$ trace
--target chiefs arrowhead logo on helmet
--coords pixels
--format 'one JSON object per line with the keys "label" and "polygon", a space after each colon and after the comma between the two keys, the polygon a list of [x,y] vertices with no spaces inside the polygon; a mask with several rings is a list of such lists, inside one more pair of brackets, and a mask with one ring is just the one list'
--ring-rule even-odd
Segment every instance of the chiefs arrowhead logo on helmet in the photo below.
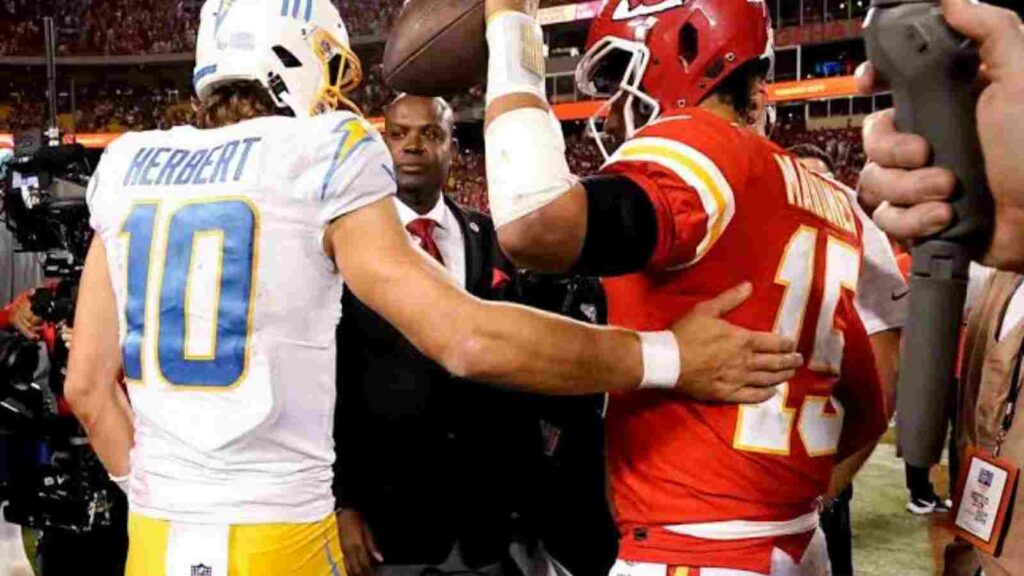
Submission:
{"label": "chiefs arrowhead logo on helmet", "polygon": [[651,15],[682,6],[686,3],[686,0],[620,0],[612,16],[612,20],[626,20],[641,16]]}
{"label": "chiefs arrowhead logo on helmet", "polygon": [[[616,102],[634,113],[625,115],[627,137],[631,137],[637,129],[656,120],[660,113],[698,105],[735,71],[750,62],[757,61],[765,68],[764,76],[770,76],[774,55],[771,21],[765,0],[606,0],[591,26],[586,52],[576,68],[577,87],[581,93],[605,100],[607,108]],[[595,121],[592,117],[590,131],[597,133]],[[636,124],[638,111],[643,122]]]}
{"label": "chiefs arrowhead logo on helmet", "polygon": [[592,24],[585,56],[580,65],[579,77],[589,79],[591,73],[600,70],[595,61],[615,52],[610,47],[633,54],[646,50],[647,56],[634,59],[633,66],[642,66],[629,76],[630,80],[640,79],[635,86],[659,101],[663,110],[697,105],[737,68],[752,60],[763,59],[769,64],[773,55],[771,23],[765,0],[609,0]]}

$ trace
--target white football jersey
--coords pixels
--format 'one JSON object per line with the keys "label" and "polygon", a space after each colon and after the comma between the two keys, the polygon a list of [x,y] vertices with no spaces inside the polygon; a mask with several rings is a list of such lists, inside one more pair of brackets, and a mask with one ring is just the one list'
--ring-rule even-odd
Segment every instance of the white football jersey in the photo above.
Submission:
{"label": "white football jersey", "polygon": [[908,285],[899,268],[892,245],[886,235],[863,209],[858,202],[856,192],[835,181],[847,189],[854,212],[862,226],[862,261],[854,303],[869,336],[893,329],[901,329],[905,324],[909,312]]}
{"label": "white football jersey", "polygon": [[210,131],[186,127],[125,135],[109,146],[91,183],[88,198],[92,225],[104,244],[118,307],[124,369],[135,417],[135,444],[131,454],[130,501],[133,511],[156,518],[201,523],[268,523],[317,521],[332,512],[333,415],[335,403],[335,328],[340,316],[341,280],[322,246],[322,234],[329,221],[395,193],[391,158],[378,133],[363,119],[344,111],[305,119],[269,116]]}

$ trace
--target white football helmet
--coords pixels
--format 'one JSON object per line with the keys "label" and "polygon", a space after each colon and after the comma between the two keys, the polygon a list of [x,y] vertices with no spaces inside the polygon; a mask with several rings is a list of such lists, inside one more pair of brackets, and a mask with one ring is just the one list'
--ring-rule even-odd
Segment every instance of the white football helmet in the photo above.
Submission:
{"label": "white football helmet", "polygon": [[247,80],[261,82],[279,108],[289,109],[295,116],[306,117],[343,108],[359,111],[344,95],[358,85],[362,77],[361,64],[350,48],[348,33],[337,9],[329,0],[206,0],[203,6],[198,34],[193,84],[200,101],[206,100],[217,86],[234,81]]}

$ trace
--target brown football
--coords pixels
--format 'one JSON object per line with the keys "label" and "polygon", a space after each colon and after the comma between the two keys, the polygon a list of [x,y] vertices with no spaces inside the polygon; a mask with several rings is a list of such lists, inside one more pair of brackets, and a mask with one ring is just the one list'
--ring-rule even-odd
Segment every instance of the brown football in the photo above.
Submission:
{"label": "brown football", "polygon": [[485,35],[485,0],[408,0],[389,35],[383,58],[383,76],[386,83],[395,90],[426,96],[445,95],[466,90],[483,82],[486,76],[487,50]]}

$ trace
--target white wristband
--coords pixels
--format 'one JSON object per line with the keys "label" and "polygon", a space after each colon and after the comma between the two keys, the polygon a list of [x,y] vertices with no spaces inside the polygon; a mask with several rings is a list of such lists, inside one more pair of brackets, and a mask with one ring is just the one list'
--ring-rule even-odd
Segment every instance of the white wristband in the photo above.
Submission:
{"label": "white wristband", "polygon": [[493,15],[487,22],[486,36],[489,50],[486,103],[489,104],[498,97],[514,93],[524,93],[533,94],[542,99],[546,99],[545,86],[545,64],[543,50],[543,33],[536,19],[524,13],[516,11],[507,11]]}
{"label": "white wristband", "polygon": [[676,336],[670,330],[660,332],[639,332],[642,346],[643,378],[640,388],[674,388],[678,380],[681,369],[681,361]]}
{"label": "white wristband", "polygon": [[128,494],[129,482],[130,474],[122,476],[116,476],[109,474],[110,480],[116,484],[126,495]]}

